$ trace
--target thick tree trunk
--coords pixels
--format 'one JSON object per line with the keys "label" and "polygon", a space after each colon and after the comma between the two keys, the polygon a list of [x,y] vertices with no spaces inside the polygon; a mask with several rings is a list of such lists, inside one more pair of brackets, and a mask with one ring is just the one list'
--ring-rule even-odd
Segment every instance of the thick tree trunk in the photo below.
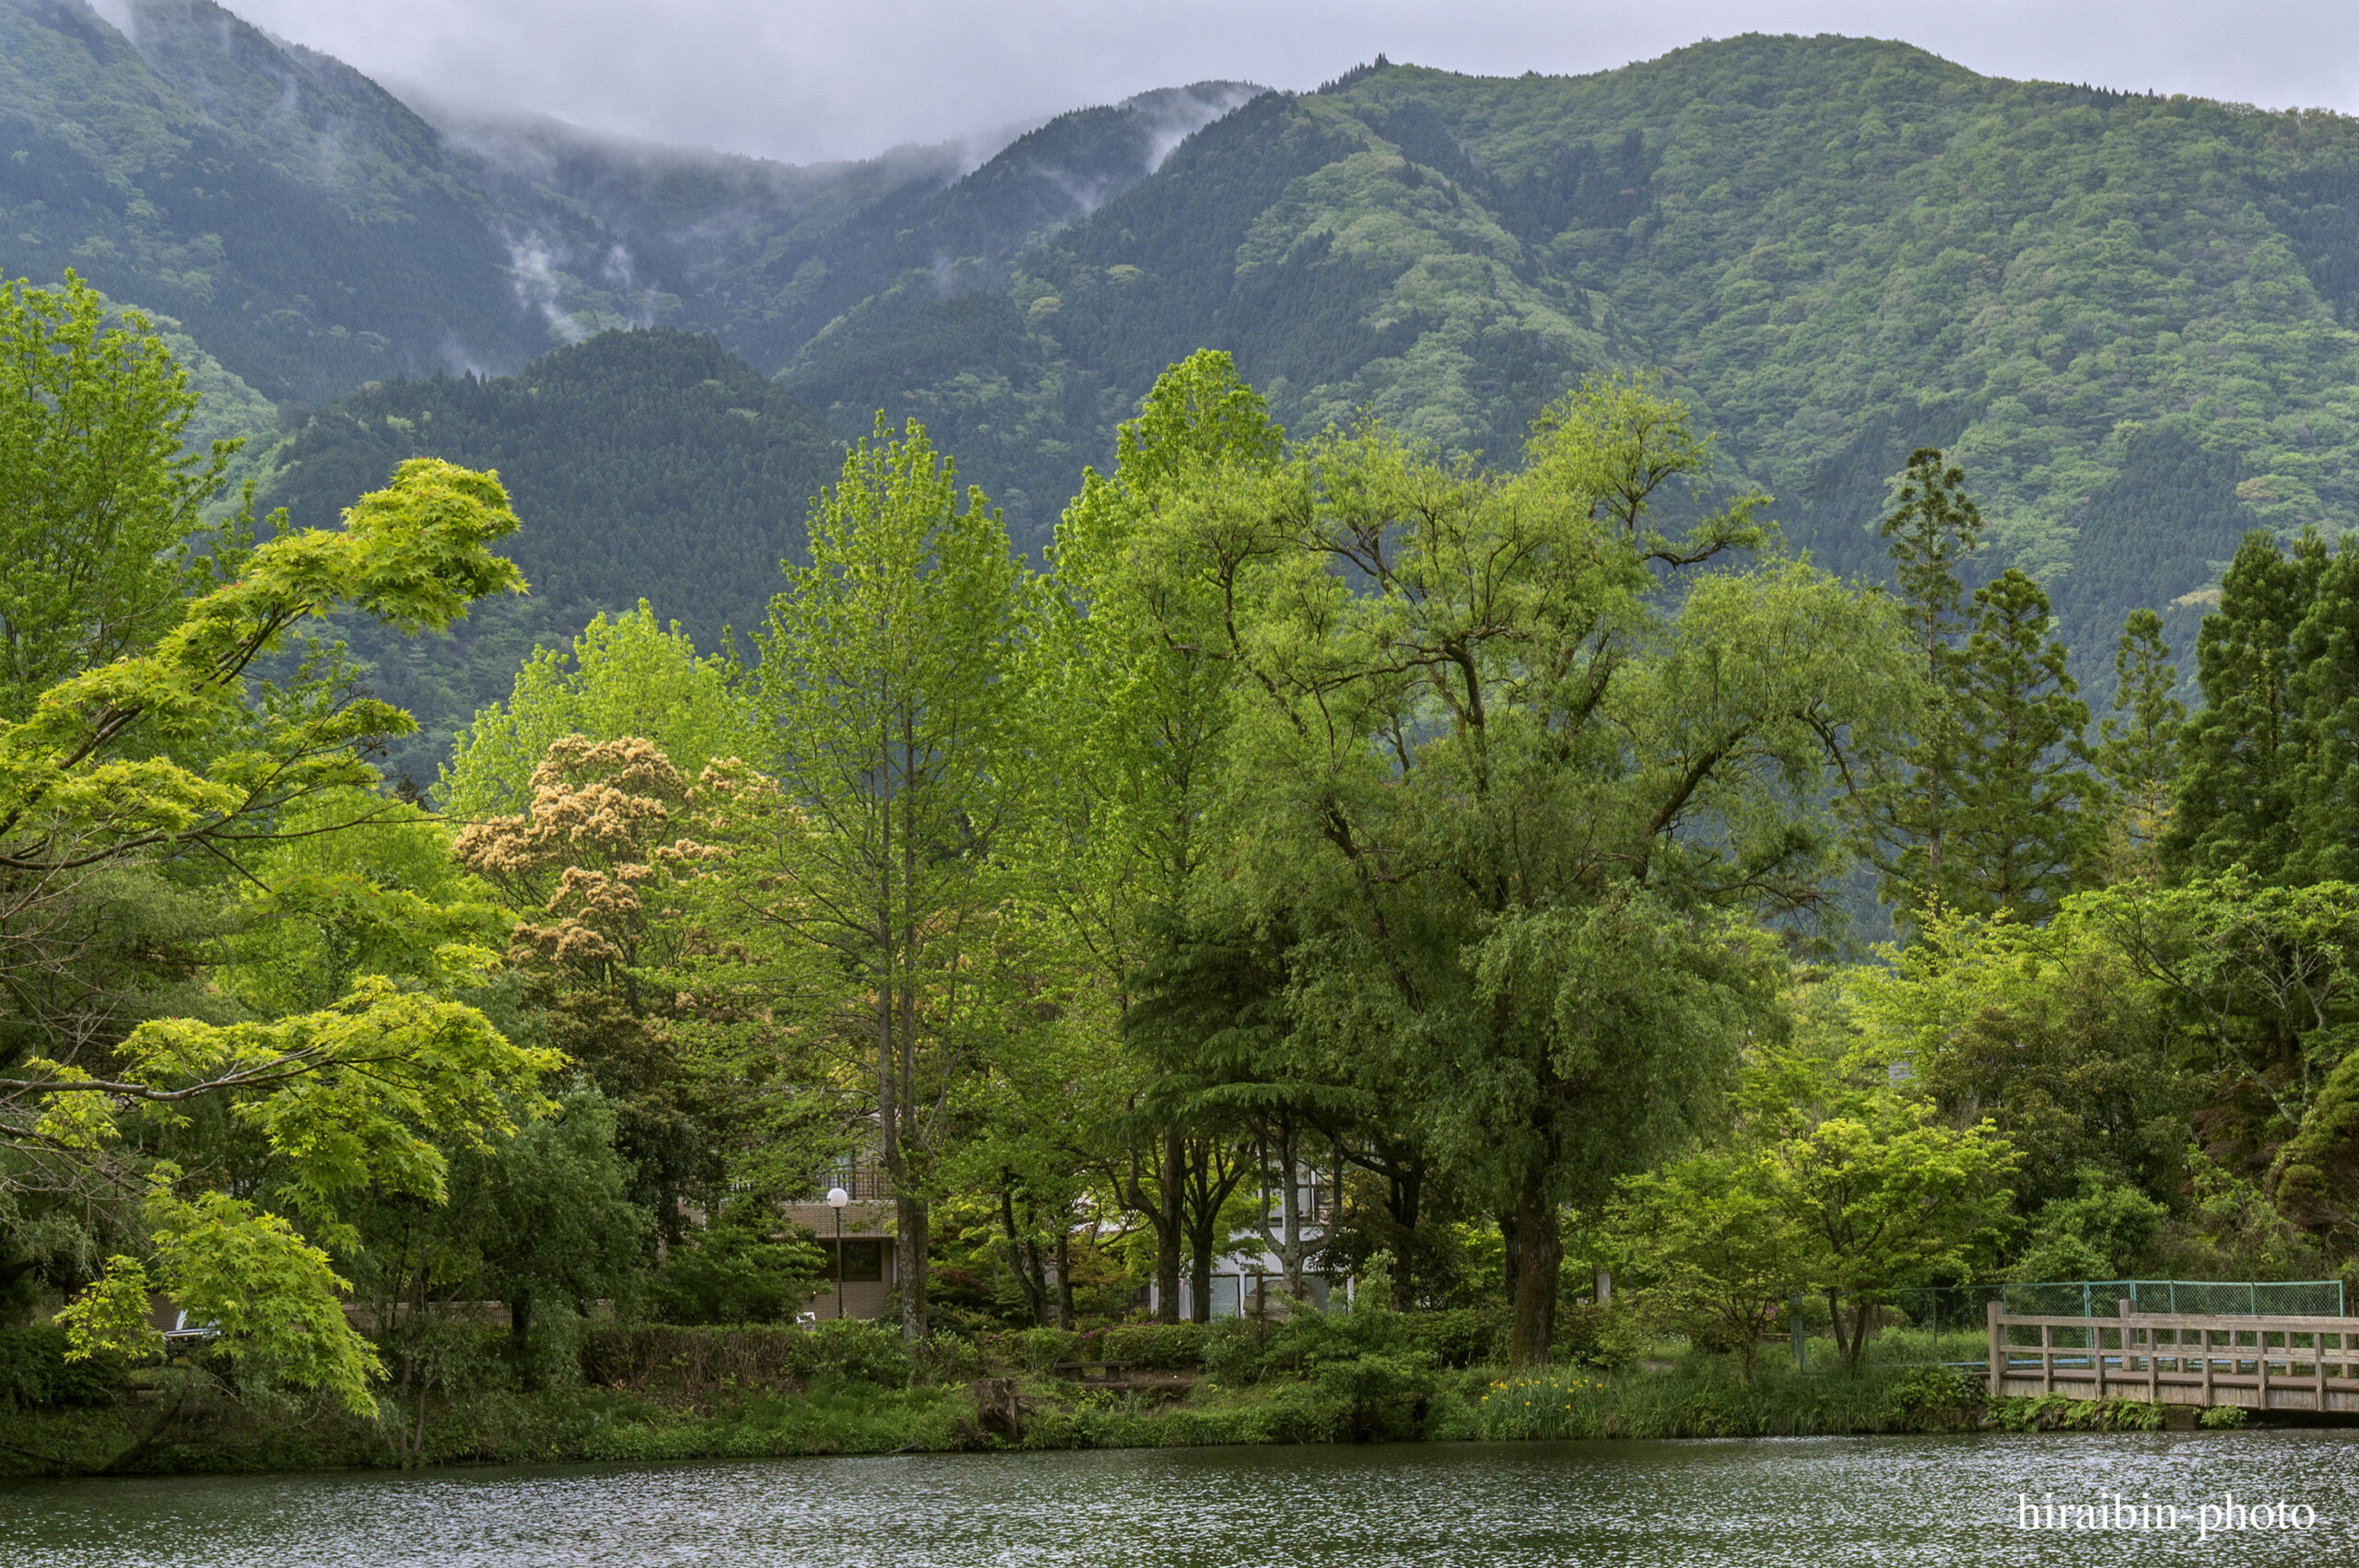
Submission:
{"label": "thick tree trunk", "polygon": [[[1206,1221],[1204,1199],[1211,1187],[1210,1147],[1202,1142],[1183,1153],[1183,1195],[1191,1199],[1183,1209],[1188,1251],[1191,1290],[1189,1319],[1199,1324],[1210,1322],[1210,1285],[1213,1254],[1212,1226]],[[1188,1184],[1195,1184],[1195,1190],[1190,1192]]]}
{"label": "thick tree trunk", "polygon": [[507,1303],[511,1317],[509,1351],[519,1387],[529,1389],[534,1385],[532,1366],[530,1333],[532,1317],[532,1298],[530,1291],[519,1291],[510,1295]]}
{"label": "thick tree trunk", "polygon": [[1524,1171],[1516,1210],[1517,1270],[1510,1363],[1518,1367],[1543,1364],[1552,1340],[1563,1247],[1557,1209],[1546,1192],[1544,1167],[1535,1160]]}
{"label": "thick tree trunk", "polygon": [[1392,1291],[1394,1309],[1405,1312],[1414,1307],[1418,1222],[1420,1217],[1423,1171],[1421,1164],[1403,1162],[1398,1168],[1399,1174],[1390,1178],[1388,1208],[1400,1237],[1401,1256],[1396,1264]]}
{"label": "thick tree trunk", "polygon": [[1520,1260],[1518,1234],[1513,1212],[1509,1211],[1501,1214],[1497,1222],[1503,1242],[1503,1269],[1505,1299],[1511,1308],[1517,1298]]}
{"label": "thick tree trunk", "polygon": [[1070,1232],[1061,1228],[1056,1242],[1057,1305],[1058,1328],[1070,1332],[1074,1328],[1075,1316],[1070,1262]]}
{"label": "thick tree trunk", "polygon": [[1019,1233],[1015,1219],[1010,1183],[1003,1179],[1000,1192],[1000,1211],[1011,1267],[1025,1292],[1031,1327],[1043,1327],[1047,1322],[1047,1293],[1038,1246]]}
{"label": "thick tree trunk", "polygon": [[1157,1242],[1157,1320],[1167,1323],[1178,1323],[1183,1252],[1184,1152],[1181,1131],[1176,1126],[1165,1129],[1158,1200],[1159,1218]]}
{"label": "thick tree trunk", "polygon": [[896,1197],[897,1235],[895,1239],[896,1276],[900,1296],[902,1333],[906,1341],[923,1341],[928,1336],[927,1267],[930,1230],[930,1207],[921,1197],[906,1191]]}

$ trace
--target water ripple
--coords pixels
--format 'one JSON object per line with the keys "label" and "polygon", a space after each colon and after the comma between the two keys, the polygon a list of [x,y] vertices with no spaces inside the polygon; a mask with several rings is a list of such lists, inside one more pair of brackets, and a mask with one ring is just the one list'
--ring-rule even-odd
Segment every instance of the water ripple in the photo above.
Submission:
{"label": "water ripple", "polygon": [[[2320,1565],[2359,1561],[2359,1433],[2318,1431],[2236,1433],[1224,1449],[803,1460],[646,1467],[580,1467],[28,1483],[0,1485],[0,1563],[9,1568],[962,1568],[1010,1564],[1058,1568],[1371,1568],[1435,1563],[1480,1568],[1832,1568],[1849,1563],[2034,1565],[2142,1562]],[[2019,1497],[2073,1504],[2165,1503],[2182,1510],[2179,1529],[2024,1529]],[[2225,1492],[2244,1506],[2284,1503],[2315,1510],[2314,1525],[2199,1530]]]}

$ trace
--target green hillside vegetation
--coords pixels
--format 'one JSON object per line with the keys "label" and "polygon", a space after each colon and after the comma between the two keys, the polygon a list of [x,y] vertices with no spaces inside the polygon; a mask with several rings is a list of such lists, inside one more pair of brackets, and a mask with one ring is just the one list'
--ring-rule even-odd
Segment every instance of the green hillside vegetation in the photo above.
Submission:
{"label": "green hillside vegetation", "polygon": [[788,378],[845,418],[879,405],[926,416],[1007,503],[1019,537],[1037,536],[1107,427],[1166,364],[1203,344],[1232,350],[1290,427],[1314,428],[1364,405],[1442,445],[1508,452],[1536,404],[1573,374],[1608,363],[1664,365],[1723,438],[1728,461],[1773,493],[1789,536],[1839,570],[1881,569],[1872,531],[1890,478],[1915,445],[1953,446],[1982,486],[2002,560],[2049,585],[2077,646],[2097,647],[2135,603],[2165,605],[2210,582],[2244,528],[2359,523],[2353,486],[2354,338],[2341,321],[2359,301],[2359,127],[2347,119],[1985,78],[1898,43],[1751,36],[1590,76],[1483,79],[1385,64],[1310,97],[1267,96],[1196,135],[1151,179],[1042,247],[1003,290],[949,301],[877,298],[803,350]]}
{"label": "green hillside vegetation", "polygon": [[0,250],[12,272],[52,282],[71,265],[109,294],[174,316],[215,356],[272,399],[331,397],[365,380],[487,357],[517,359],[547,346],[545,328],[519,307],[487,206],[426,123],[366,78],[332,59],[273,41],[205,0],[135,0],[135,45],[75,0],[12,0],[0,6]]}
{"label": "green hillside vegetation", "polygon": [[515,378],[440,377],[380,384],[310,415],[279,451],[259,506],[286,508],[297,528],[329,527],[351,497],[380,486],[402,461],[426,455],[499,474],[523,524],[511,551],[532,586],[530,597],[486,602],[447,637],[409,641],[356,625],[346,629],[375,693],[414,712],[422,730],[388,757],[388,771],[430,784],[456,731],[483,705],[506,695],[517,664],[535,644],[564,644],[600,611],[626,611],[645,598],[710,649],[729,625],[746,631],[760,620],[779,562],[800,554],[808,500],[840,467],[840,447],[793,395],[707,338],[665,331],[610,333],[546,357]]}
{"label": "green hillside vegetation", "polygon": [[1253,96],[1257,89],[1238,83],[1204,82],[1067,113],[1015,140],[971,173],[937,192],[912,183],[807,244],[771,242],[755,270],[727,287],[765,302],[757,316],[690,305],[687,310],[757,363],[777,367],[848,311],[874,297],[937,300],[1004,286],[1007,263],[1029,247],[1144,181],[1180,138]]}
{"label": "green hillside vegetation", "polygon": [[511,370],[542,351],[610,328],[661,323],[710,332],[772,369],[838,312],[901,277],[969,258],[1007,259],[1029,240],[1145,177],[1170,143],[1245,95],[1232,83],[1168,89],[1054,120],[960,187],[968,155],[959,145],[906,147],[872,159],[805,168],[593,136],[550,121],[506,121],[438,110],[439,126],[336,60],[269,38],[208,0],[129,0],[127,35],[75,0],[7,0],[0,6],[0,252],[10,271],[53,282],[70,265],[109,293],[170,314],[237,374],[276,400],[327,401],[371,380],[443,370]]}
{"label": "green hillside vegetation", "polygon": [[1289,427],[1307,433],[1364,407],[1442,447],[1510,457],[1540,404],[1588,370],[1661,366],[1720,436],[1724,482],[1765,486],[1788,539],[1840,572],[1882,572],[1871,528],[1908,451],[1938,444],[1967,463],[1993,521],[1985,571],[2022,568],[2048,591],[2094,690],[2110,682],[2101,651],[2127,609],[2152,604],[2182,644],[2240,533],[2359,523],[2351,468],[2359,278],[2359,135],[2346,118],[1979,76],[1898,42],[1751,35],[1582,77],[1476,78],[1379,62],[1309,95],[1264,94],[1223,115],[1245,88],[1205,83],[1060,117],[961,177],[953,147],[808,170],[596,139],[558,125],[447,117],[440,130],[335,62],[276,44],[203,0],[138,0],[132,41],[65,0],[12,0],[0,13],[0,256],[39,282],[73,264],[114,297],[162,312],[261,397],[314,403],[405,373],[506,368],[606,327],[663,323],[704,331],[822,406],[838,437],[858,434],[877,410],[923,416],[1005,508],[1018,544],[1034,549],[1156,374],[1201,345],[1231,350]]}
{"label": "green hillside vegetation", "polygon": [[189,388],[198,398],[184,435],[191,451],[206,452],[217,439],[241,443],[225,471],[225,488],[213,506],[217,516],[235,507],[243,484],[250,478],[259,485],[267,475],[287,414],[212,356],[173,318],[117,305],[117,316],[129,310],[142,316],[178,366],[187,373]]}

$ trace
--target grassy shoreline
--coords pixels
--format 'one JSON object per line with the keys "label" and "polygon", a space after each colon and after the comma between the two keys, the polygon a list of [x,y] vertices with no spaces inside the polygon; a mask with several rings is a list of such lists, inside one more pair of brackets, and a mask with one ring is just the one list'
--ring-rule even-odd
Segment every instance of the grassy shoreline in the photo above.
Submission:
{"label": "grassy shoreline", "polygon": [[2152,1430],[2161,1412],[2126,1401],[1984,1400],[1978,1380],[1952,1369],[1876,1366],[1802,1372],[1766,1360],[1747,1384],[1729,1358],[1689,1353],[1657,1370],[1560,1365],[1521,1375],[1489,1366],[1371,1365],[1361,1357],[1231,1384],[1207,1373],[1106,1387],[987,1365],[972,1382],[919,1369],[901,1386],[836,1375],[732,1386],[486,1390],[427,1401],[422,1424],[413,1410],[372,1422],[309,1403],[241,1402],[212,1382],[162,1380],[101,1405],[9,1410],[0,1444],[0,1477],[241,1473],[553,1461],[650,1462],[702,1459],[1257,1444],[1832,1435],[1995,1430]]}

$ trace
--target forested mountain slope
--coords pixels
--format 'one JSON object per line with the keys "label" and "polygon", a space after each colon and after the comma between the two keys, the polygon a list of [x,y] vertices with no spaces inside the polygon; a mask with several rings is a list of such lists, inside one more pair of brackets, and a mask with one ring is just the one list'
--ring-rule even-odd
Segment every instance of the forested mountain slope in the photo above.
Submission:
{"label": "forested mountain slope", "polygon": [[1590,369],[1661,366],[1720,433],[1731,478],[1766,486],[1790,538],[1844,571],[1881,569],[1872,531],[1890,477],[1917,444],[1954,445],[1996,526],[1985,565],[2022,564],[2050,588],[2085,673],[2099,673],[2121,612],[2202,591],[2243,529],[2359,523],[2352,480],[2359,360],[2359,122],[1978,76],[1900,43],[1744,37],[1583,77],[1474,78],[1381,63],[1306,96],[1206,84],[1062,116],[964,174],[957,148],[913,149],[866,163],[812,170],[595,140],[557,125],[429,124],[345,66],[268,39],[204,0],[133,0],[130,41],[74,0],[0,0],[0,265],[43,278],[74,264],[121,301],[162,311],[264,398],[309,402],[439,368],[505,369],[606,326],[662,323],[707,332],[823,408],[839,439],[885,410],[924,417],[1033,548],[1157,371],[1198,346],[1227,347],[1297,430],[1370,409],[1443,445],[1510,455],[1537,408]]}
{"label": "forested mountain slope", "polygon": [[275,42],[205,0],[137,0],[135,43],[76,0],[0,0],[0,256],[8,274],[51,282],[71,266],[117,299],[170,314],[229,369],[272,399],[329,397],[370,379],[476,358],[518,360],[546,346],[546,335],[518,305],[488,207],[427,124],[361,76],[326,57]]}
{"label": "forested mountain slope", "polygon": [[113,298],[177,317],[229,369],[273,399],[321,402],[376,379],[470,369],[510,370],[553,347],[615,326],[668,324],[709,332],[772,369],[842,310],[914,273],[925,278],[971,260],[999,261],[1143,179],[1179,139],[1250,94],[1236,83],[1169,89],[1050,121],[962,181],[972,155],[958,145],[904,148],[871,160],[810,168],[594,137],[556,123],[424,117],[340,62],[266,36],[207,0],[125,0],[126,33],[77,0],[0,0],[0,268],[46,281],[73,266]]}
{"label": "forested mountain slope", "polygon": [[456,730],[484,703],[506,695],[517,665],[536,642],[562,642],[598,612],[628,609],[643,598],[712,649],[725,626],[750,630],[779,586],[779,562],[800,552],[808,499],[838,475],[842,449],[792,394],[706,337],[657,330],[609,333],[549,356],[512,378],[443,377],[383,384],[316,412],[279,451],[261,505],[286,506],[296,527],[330,526],[356,496],[381,487],[402,460],[426,455],[499,473],[523,526],[507,548],[532,584],[529,597],[485,602],[450,635],[412,641],[358,626],[347,634],[372,668],[371,689],[412,710],[421,732],[392,758],[392,770],[430,783]]}
{"label": "forested mountain slope", "polygon": [[1776,494],[1789,534],[1844,569],[1873,569],[1885,483],[1915,444],[1955,443],[1993,518],[2002,556],[2051,583],[2077,645],[2107,643],[2122,610],[2200,590],[2246,526],[2359,523],[2359,494],[2347,477],[2359,431],[2359,341],[2342,323],[2359,299],[2359,122],[1981,77],[1898,43],[1752,36],[1583,78],[1481,79],[1383,65],[1313,96],[1267,96],[1197,135],[1148,181],[1030,255],[1006,287],[956,298],[872,301],[803,351],[789,378],[844,419],[878,405],[921,414],[1039,539],[1084,460],[1165,363],[1203,344],[1229,349],[1297,427],[1372,409],[1438,442],[1510,452],[1536,405],[1581,372],[1614,364],[1663,366],[1720,431],[1732,463]]}
{"label": "forested mountain slope", "polygon": [[930,298],[1004,285],[1009,259],[1145,179],[1181,139],[1255,93],[1241,84],[1214,82],[1144,94],[1115,105],[1073,111],[1021,136],[968,174],[955,146],[906,148],[868,162],[811,169],[605,141],[557,125],[519,126],[446,119],[453,142],[477,158],[534,275],[528,284],[552,312],[585,328],[656,322],[715,333],[734,351],[774,369],[842,312],[874,295],[916,290]]}

